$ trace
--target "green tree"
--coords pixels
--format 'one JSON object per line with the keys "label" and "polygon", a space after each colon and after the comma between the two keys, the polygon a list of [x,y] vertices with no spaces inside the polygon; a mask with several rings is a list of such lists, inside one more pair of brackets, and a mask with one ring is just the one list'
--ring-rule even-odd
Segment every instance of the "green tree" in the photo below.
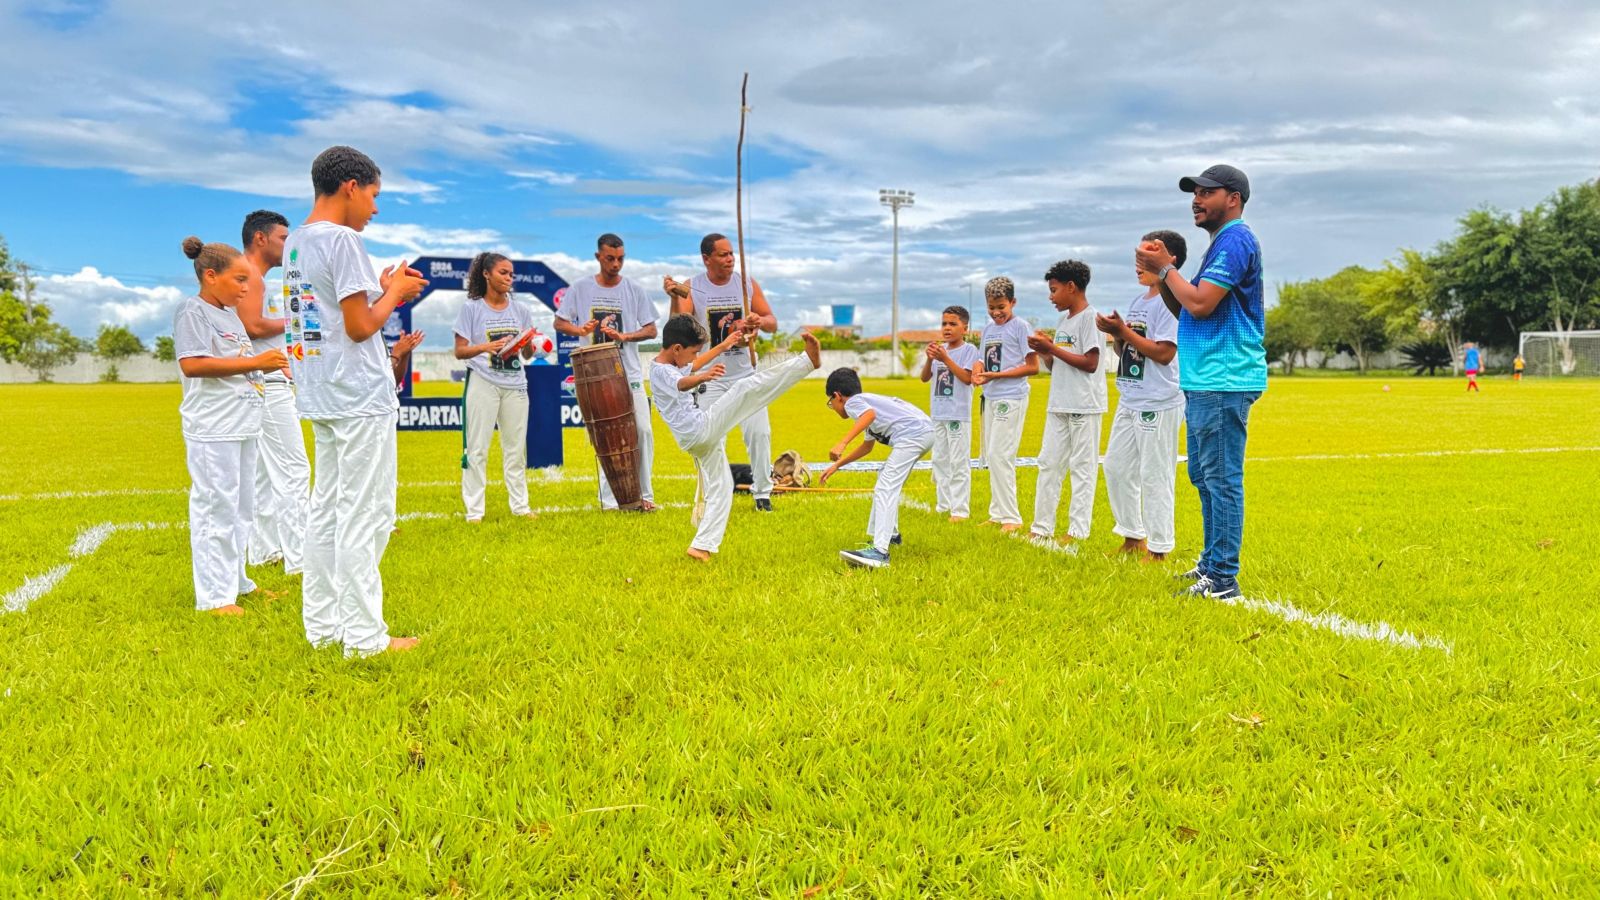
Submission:
{"label": "green tree", "polygon": [[40,381],[48,380],[51,369],[71,362],[80,350],[80,341],[64,326],[53,321],[49,304],[32,300],[32,282],[21,273],[0,239],[0,359],[21,364],[33,371]]}
{"label": "green tree", "polygon": [[1576,363],[1571,347],[1571,331],[1593,324],[1600,311],[1600,181],[1562,188],[1543,203],[1524,213],[1518,223],[1526,253],[1520,259],[1528,271],[1525,276],[1542,307],[1541,323],[1558,333],[1562,373],[1571,373]]}
{"label": "green tree", "polygon": [[124,326],[116,326],[102,325],[96,337],[94,352],[99,356],[108,360],[118,360],[145,352],[145,347],[137,336]]}
{"label": "green tree", "polygon": [[1290,283],[1281,285],[1278,292],[1278,302],[1266,312],[1266,351],[1269,361],[1276,360],[1282,362],[1284,374],[1292,375],[1296,367],[1305,364],[1306,354],[1318,346],[1320,339],[1318,325],[1314,312],[1310,307],[1305,283]]}
{"label": "green tree", "polygon": [[167,335],[163,335],[156,338],[152,349],[152,356],[159,361],[170,362],[175,361],[175,348],[174,337]]}
{"label": "green tree", "polygon": [[1441,249],[1431,256],[1412,249],[1401,249],[1398,259],[1388,261],[1363,283],[1362,290],[1375,313],[1383,318],[1385,331],[1393,342],[1398,343],[1416,337],[1441,343],[1449,350],[1452,368],[1459,361],[1465,308],[1455,291],[1447,287],[1438,262],[1439,256],[1449,252],[1449,245],[1441,245]]}

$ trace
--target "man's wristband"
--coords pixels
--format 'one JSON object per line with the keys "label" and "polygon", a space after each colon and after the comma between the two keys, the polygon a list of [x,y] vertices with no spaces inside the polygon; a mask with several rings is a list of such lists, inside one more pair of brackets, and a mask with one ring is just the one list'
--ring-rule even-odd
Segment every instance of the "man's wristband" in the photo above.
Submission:
{"label": "man's wristband", "polygon": [[1168,274],[1176,268],[1176,266],[1172,264],[1167,264],[1160,269],[1158,273],[1158,281],[1165,282]]}

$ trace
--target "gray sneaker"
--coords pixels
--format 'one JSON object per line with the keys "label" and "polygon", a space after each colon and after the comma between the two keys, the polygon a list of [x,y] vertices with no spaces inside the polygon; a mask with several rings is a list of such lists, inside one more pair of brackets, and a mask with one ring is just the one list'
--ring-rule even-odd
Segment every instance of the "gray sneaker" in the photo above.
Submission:
{"label": "gray sneaker", "polygon": [[855,566],[870,568],[885,568],[889,566],[889,555],[870,546],[856,550],[846,550],[840,551],[840,556],[848,563]]}
{"label": "gray sneaker", "polygon": [[1198,565],[1182,573],[1172,576],[1177,580],[1195,582],[1205,577],[1205,574]]}

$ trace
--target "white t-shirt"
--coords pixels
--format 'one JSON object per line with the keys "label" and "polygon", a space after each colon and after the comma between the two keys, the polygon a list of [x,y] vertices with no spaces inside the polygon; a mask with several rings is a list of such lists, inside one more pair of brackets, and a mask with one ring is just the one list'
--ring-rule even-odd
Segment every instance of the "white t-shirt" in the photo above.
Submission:
{"label": "white t-shirt", "polygon": [[1107,356],[1095,322],[1096,310],[1087,304],[1078,314],[1063,313],[1056,327],[1055,343],[1058,348],[1077,354],[1085,354],[1092,349],[1100,348],[1099,366],[1095,372],[1085,372],[1059,359],[1051,359],[1051,381],[1048,410],[1053,413],[1103,413],[1107,410],[1108,396],[1106,380]]}
{"label": "white t-shirt", "polygon": [[[262,318],[282,320],[287,318],[284,293],[281,286],[281,277],[277,279],[269,279],[263,274]],[[255,352],[260,353],[275,347],[284,348],[286,344],[285,336],[281,335],[252,342]],[[264,382],[271,384],[288,383],[288,378],[281,369],[262,374]]]}
{"label": "white t-shirt", "polygon": [[340,301],[364,291],[369,305],[380,299],[382,293],[358,233],[348,227],[319,220],[292,230],[285,244],[284,295],[288,313],[287,341],[291,373],[296,385],[298,412],[303,419],[324,420],[395,414],[398,408],[392,370],[381,330],[360,341],[351,340],[346,330]]}
{"label": "white t-shirt", "polygon": [[853,419],[858,419],[871,409],[876,415],[864,433],[867,439],[891,447],[896,443],[928,432],[931,428],[931,419],[914,405],[900,398],[863,392],[847,398],[844,406],[846,414]]}
{"label": "white t-shirt", "polygon": [[[997,324],[992,321],[983,328],[981,340],[984,371],[995,372],[1011,369],[1023,365],[1030,350],[1026,341],[1032,330],[1027,321],[1014,315],[1005,324]],[[1006,378],[986,383],[983,387],[987,399],[1016,399],[1028,397],[1030,390],[1029,378]]]}
{"label": "white t-shirt", "polygon": [[[469,298],[460,309],[454,324],[454,334],[463,338],[470,344],[486,343],[505,337],[514,338],[534,325],[532,310],[512,297],[503,309],[494,309],[482,298]],[[480,377],[502,388],[525,391],[528,387],[520,353],[503,360],[493,352],[485,352],[464,361],[473,377]]]}
{"label": "white t-shirt", "polygon": [[[646,294],[636,283],[624,276],[615,287],[602,286],[595,277],[587,277],[571,285],[564,295],[557,316],[575,325],[581,325],[591,320],[599,320],[595,331],[585,339],[585,346],[607,343],[611,340],[599,331],[609,321],[610,327],[621,333],[635,332],[658,319],[658,311]],[[625,342],[620,349],[626,377],[636,390],[643,380],[637,342]]]}
{"label": "white t-shirt", "polygon": [[692,374],[689,366],[677,367],[663,362],[652,362],[650,375],[651,393],[657,409],[681,447],[686,447],[694,442],[700,434],[706,421],[706,414],[698,408],[695,391],[680,391],[677,386],[680,380]]}
{"label": "white t-shirt", "polygon": [[[942,361],[932,360],[931,365],[930,394],[931,419],[935,421],[971,421],[972,386],[956,377]],[[946,346],[946,350],[953,362],[969,371],[983,358],[977,347],[964,341],[955,349]]]}
{"label": "white t-shirt", "polygon": [[[203,442],[237,441],[257,437],[261,430],[264,388],[260,371],[222,377],[182,377],[182,398],[180,409],[183,435],[188,440]],[[254,355],[253,346],[235,310],[216,307],[197,296],[190,296],[182,302],[174,318],[173,336],[176,359],[203,357],[218,358],[246,358]]]}
{"label": "white t-shirt", "polygon": [[[715,346],[724,340],[743,316],[743,297],[739,272],[734,270],[726,284],[717,285],[703,272],[690,280],[694,317],[705,327],[709,337],[708,346]],[[723,364],[726,370],[723,381],[731,382],[749,375],[755,371],[748,347],[741,343],[719,355],[716,361]],[[748,281],[754,294],[754,279]]]}
{"label": "white t-shirt", "polygon": [[[1149,360],[1130,345],[1124,344],[1118,359],[1117,382],[1121,404],[1134,411],[1151,412],[1180,407],[1185,403],[1179,379],[1179,361],[1176,355],[1170,364],[1162,365]],[[1130,305],[1125,320],[1133,331],[1152,341],[1177,343],[1178,320],[1168,308],[1159,293],[1151,298],[1142,293]]]}

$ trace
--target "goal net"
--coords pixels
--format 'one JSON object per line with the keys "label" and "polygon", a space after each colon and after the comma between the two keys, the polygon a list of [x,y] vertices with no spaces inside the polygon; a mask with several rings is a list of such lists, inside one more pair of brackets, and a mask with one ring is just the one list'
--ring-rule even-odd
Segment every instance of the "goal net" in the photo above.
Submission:
{"label": "goal net", "polygon": [[1600,376],[1600,330],[1580,330],[1567,332],[1545,331],[1520,333],[1519,352],[1525,362],[1525,373],[1530,376]]}

